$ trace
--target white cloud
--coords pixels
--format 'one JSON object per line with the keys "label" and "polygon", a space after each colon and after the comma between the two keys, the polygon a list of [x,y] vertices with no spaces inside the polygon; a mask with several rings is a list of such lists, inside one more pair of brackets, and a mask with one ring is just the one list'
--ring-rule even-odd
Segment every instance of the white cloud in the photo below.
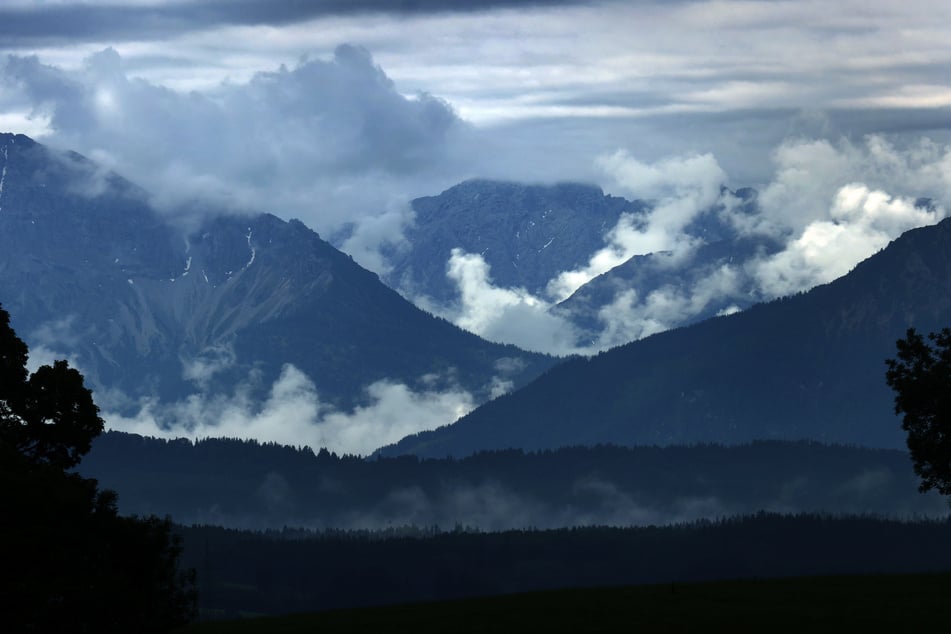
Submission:
{"label": "white cloud", "polygon": [[740,292],[741,272],[729,265],[723,265],[685,289],[678,288],[668,285],[652,291],[641,299],[636,289],[625,289],[616,294],[613,301],[600,309],[598,317],[604,327],[594,345],[594,349],[606,349],[674,328],[705,310],[713,302],[721,302],[735,296]]}
{"label": "white cloud", "polygon": [[191,382],[198,387],[204,389],[215,375],[234,366],[236,362],[236,355],[232,345],[228,344],[221,344],[206,348],[194,358],[182,359],[182,377],[186,380]]}
{"label": "white cloud", "polygon": [[460,296],[459,305],[442,311],[460,327],[492,341],[512,343],[527,350],[564,354],[574,352],[576,335],[570,323],[551,311],[552,305],[543,299],[536,297],[523,288],[499,288],[492,284],[489,266],[481,255],[464,253],[461,249],[453,249],[447,265],[447,276],[458,285]]}
{"label": "white cloud", "polygon": [[[786,244],[784,250],[772,256],[753,260],[747,266],[767,298],[803,291],[844,275],[862,260],[872,255],[906,230],[934,223],[943,218],[951,198],[951,147],[938,145],[925,137],[901,149],[880,135],[871,135],[860,144],[822,140],[799,140],[786,142],[775,151],[776,175],[759,197],[763,215],[753,218],[736,216],[739,229],[749,233],[764,233],[780,239]],[[917,199],[931,198],[932,209],[916,205]]]}
{"label": "white cloud", "polygon": [[76,315],[70,315],[66,317],[41,323],[30,332],[26,338],[29,348],[27,367],[30,372],[35,372],[40,366],[51,365],[58,360],[66,360],[71,367],[81,370],[81,356],[75,351],[82,338],[82,334],[76,330]]}
{"label": "white cloud", "polygon": [[697,242],[695,238],[684,233],[684,229],[698,214],[714,205],[719,200],[721,187],[726,182],[726,175],[713,156],[709,154],[672,158],[653,164],[643,163],[622,150],[608,156],[601,157],[597,162],[613,181],[613,190],[629,197],[656,200],[654,207],[641,218],[625,214],[607,236],[607,245],[592,255],[587,265],[576,270],[561,272],[548,283],[547,291],[557,302],[565,299],[586,283],[636,255],[668,251],[685,256]]}
{"label": "white cloud", "polygon": [[351,255],[363,266],[380,274],[386,273],[391,268],[380,250],[383,245],[398,249],[409,246],[404,234],[404,229],[413,223],[415,215],[411,207],[400,200],[381,213],[364,217],[356,224],[348,237],[340,246],[341,250]]}
{"label": "white cloud", "polygon": [[225,83],[206,91],[184,93],[129,76],[124,59],[112,48],[90,55],[80,69],[68,71],[42,64],[37,57],[8,57],[0,62],[0,112],[14,123],[26,116],[49,123],[44,141],[63,148],[76,150],[143,185],[162,208],[227,209],[275,212],[285,217],[299,217],[316,230],[330,234],[351,223],[356,226],[349,243],[355,257],[379,271],[382,266],[374,241],[398,242],[408,199],[453,183],[466,173],[468,129],[446,102],[427,94],[404,97],[364,48],[340,45],[329,60],[304,60],[294,67],[256,73],[245,83]]}
{"label": "white cloud", "polygon": [[850,147],[839,149],[827,140],[810,140],[786,141],[774,151],[775,173],[771,181],[759,194],[758,200],[763,215],[758,219],[762,224],[754,229],[771,235],[806,226],[813,221],[826,217],[829,203],[834,192],[845,182],[852,180],[853,164]]}
{"label": "white cloud", "polygon": [[0,130],[7,131],[11,130],[34,138],[41,137],[50,133],[50,123],[48,119],[42,116],[36,116],[28,110],[18,111],[12,111],[5,112],[0,112]]}
{"label": "white cloud", "polygon": [[841,188],[851,184],[861,184],[873,190],[879,190],[908,198],[929,197],[946,207],[951,200],[951,147],[938,144],[923,136],[899,147],[883,135],[869,135],[856,144],[843,138],[835,142],[825,139],[796,139],[784,141],[773,153],[775,172],[770,182],[762,190],[758,199],[766,224],[758,230],[778,235],[799,233],[814,221],[829,220],[833,203]]}
{"label": "white cloud", "polygon": [[[230,27],[215,33],[195,33],[178,39],[190,52],[216,50],[222,33],[242,34],[242,47],[228,46],[215,78],[234,71],[232,80],[207,82],[193,92],[169,89],[174,77],[142,71],[163,51],[158,43],[134,42],[90,55],[84,64],[66,64],[66,54],[47,51],[60,66],[47,66],[34,57],[13,56],[0,63],[0,117],[49,129],[47,141],[81,151],[145,184],[167,205],[193,198],[299,217],[326,236],[353,225],[343,246],[362,264],[380,272],[387,270],[379,245],[402,246],[402,228],[413,219],[406,201],[474,175],[538,180],[599,178],[607,191],[656,202],[649,214],[623,217],[584,267],[554,272],[545,297],[492,286],[488,270],[466,253],[449,266],[463,294],[451,317],[475,333],[538,350],[561,353],[577,350],[573,327],[551,307],[592,278],[638,254],[667,250],[686,257],[698,242],[683,231],[698,212],[718,202],[729,166],[766,174],[760,197],[761,215],[730,215],[743,234],[764,233],[789,245],[783,253],[747,266],[767,294],[794,292],[845,271],[907,228],[942,217],[951,197],[951,153],[939,142],[873,135],[858,141],[798,138],[781,143],[773,153],[772,176],[762,141],[819,121],[823,132],[833,135],[845,122],[861,132],[887,121],[899,132],[913,124],[881,113],[847,117],[827,108],[846,98],[872,99],[904,94],[905,81],[893,74],[898,60],[921,71],[951,50],[930,30],[920,2],[905,16],[878,8],[859,17],[840,11],[833,16],[842,28],[874,25],[901,37],[902,55],[890,59],[880,40],[848,31],[830,50],[810,46],[804,56],[790,55],[782,38],[805,38],[794,29],[769,30],[770,16],[794,16],[797,27],[809,27],[803,5],[763,6],[735,21],[732,1],[644,9],[616,7],[611,13],[594,7],[407,18],[415,31],[411,42],[389,19],[332,19],[346,38],[370,43],[389,75],[361,48],[344,45],[331,55],[328,35],[312,36],[314,22],[282,28]],[[672,323],[673,306],[690,310],[704,294],[691,290],[615,297],[603,321],[614,333],[651,332]],[[839,191],[853,183],[906,206],[918,196],[932,196],[940,207],[936,215],[920,217],[894,209],[875,217],[833,216]],[[425,93],[406,97],[422,86],[475,113],[494,103],[515,124],[477,129],[459,118],[451,105]],[[705,119],[703,114],[775,107],[777,97],[809,112]],[[702,32],[708,19],[744,37],[745,51]],[[632,39],[629,26],[645,11],[662,20]],[[857,67],[884,69],[877,82],[854,84]],[[285,68],[277,65],[303,49],[326,53]],[[532,122],[518,112],[559,112],[558,118]],[[533,18],[538,36],[513,46]],[[841,81],[835,82],[803,70],[813,63]],[[578,26],[605,37],[576,40]],[[941,85],[918,75],[910,87]],[[669,45],[672,32],[697,34]],[[622,117],[588,117],[606,108]],[[755,79],[767,71],[776,75],[768,84]],[[186,70],[196,68],[186,55],[179,61]],[[894,20],[902,20],[908,31],[893,31]],[[472,41],[484,55],[473,61]]]}
{"label": "white cloud", "polygon": [[66,360],[71,367],[81,370],[79,362],[79,356],[74,354],[55,349],[42,345],[31,345],[29,348],[29,354],[27,362],[27,370],[32,373],[37,371],[41,366],[50,365],[59,360]]}
{"label": "white cloud", "polygon": [[[900,148],[881,136],[869,136],[859,144],[821,139],[794,139],[781,144],[774,153],[775,177],[762,189],[754,212],[733,195],[721,195],[721,185],[729,179],[712,155],[694,155],[668,159],[650,164],[621,151],[598,160],[617,194],[655,199],[652,209],[638,216],[625,215],[606,236],[606,245],[591,255],[587,265],[576,270],[555,272],[547,287],[549,297],[535,296],[523,288],[498,288],[492,282],[489,267],[482,256],[455,251],[447,264],[447,275],[460,288],[458,305],[434,309],[462,327],[486,338],[552,354],[588,354],[676,327],[708,310],[727,315],[737,310],[737,300],[776,297],[806,290],[841,276],[909,229],[935,223],[943,217],[951,194],[951,150],[924,138]],[[554,303],[598,275],[640,254],[670,252],[662,261],[673,271],[691,266],[693,249],[701,239],[685,231],[698,214],[722,203],[717,216],[731,223],[741,236],[769,236],[781,246],[778,252],[724,264],[686,285],[664,285],[649,291],[621,286],[597,314],[602,330],[584,341],[567,314]],[[933,208],[918,204],[918,196],[932,197]]]}
{"label": "white cloud", "polygon": [[439,392],[415,392],[404,384],[383,380],[369,385],[366,390],[367,405],[357,407],[351,412],[341,412],[321,402],[317,390],[309,377],[288,363],[270,390],[268,398],[261,404],[255,403],[250,394],[249,385],[238,386],[233,395],[197,393],[176,403],[161,403],[152,398],[144,400],[138,413],[130,417],[108,412],[103,415],[109,428],[142,435],[168,438],[187,437],[193,439],[211,437],[253,438],[262,441],[297,446],[324,447],[339,453],[365,455],[384,445],[393,443],[408,435],[451,423],[474,408],[475,404],[471,395],[463,390]]}
{"label": "white cloud", "polygon": [[46,62],[68,70],[80,69],[83,57],[110,44],[122,53],[127,76],[187,94],[192,89],[208,96],[225,81],[236,87],[283,64],[294,67],[303,55],[327,59],[340,42],[356,42],[372,51],[403,96],[423,90],[447,99],[469,120],[487,129],[509,121],[499,137],[524,137],[500,154],[483,153],[479,172],[484,175],[501,163],[510,175],[536,169],[541,178],[574,178],[592,156],[621,146],[635,148],[642,159],[688,152],[713,152],[733,176],[753,185],[767,177],[766,150],[789,131],[798,110],[835,111],[835,133],[860,135],[877,130],[922,130],[919,114],[935,113],[934,128],[948,128],[936,107],[947,102],[945,69],[951,60],[951,8],[934,0],[906,0],[900,4],[859,0],[759,2],[720,0],[696,2],[586,2],[495,7],[465,12],[416,10],[349,14],[343,10],[299,6],[273,22],[274,12],[261,12],[254,21],[242,21],[239,12],[202,8],[185,1],[182,10],[163,8],[158,19],[154,12],[120,11],[98,21],[63,21],[68,15],[36,7],[28,32],[17,14],[8,20],[4,52],[39,55]]}
{"label": "white cloud", "polygon": [[765,259],[753,261],[751,269],[765,295],[775,297],[802,291],[845,275],[859,262],[883,248],[893,239],[908,229],[933,224],[943,217],[944,209],[930,210],[915,206],[915,200],[891,196],[883,191],[871,190],[863,184],[850,184],[839,189],[829,213],[831,220],[817,220],[809,224],[798,237],[789,242],[784,251]]}

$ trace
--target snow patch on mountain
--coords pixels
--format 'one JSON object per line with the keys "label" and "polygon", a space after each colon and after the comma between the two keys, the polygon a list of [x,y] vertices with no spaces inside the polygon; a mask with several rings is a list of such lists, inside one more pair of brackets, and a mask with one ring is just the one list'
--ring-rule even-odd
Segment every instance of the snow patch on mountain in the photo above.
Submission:
{"label": "snow patch on mountain", "polygon": [[[7,144],[2,147],[4,163],[2,169],[0,172],[0,203],[2,203],[2,199],[5,181],[7,173],[8,151]],[[0,211],[2,211],[2,204],[0,204]]]}
{"label": "snow patch on mountain", "polygon": [[250,258],[248,262],[244,266],[242,270],[246,270],[254,262],[256,255],[256,250],[252,243],[252,234],[253,232],[251,227],[248,228],[248,233],[246,237],[248,246],[250,250]]}

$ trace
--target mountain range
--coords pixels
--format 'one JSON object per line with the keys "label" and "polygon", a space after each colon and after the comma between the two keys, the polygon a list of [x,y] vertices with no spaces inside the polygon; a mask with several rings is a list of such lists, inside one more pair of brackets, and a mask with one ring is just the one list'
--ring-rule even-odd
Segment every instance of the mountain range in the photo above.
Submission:
{"label": "mountain range", "polygon": [[458,289],[445,273],[453,249],[480,255],[490,267],[493,282],[502,288],[521,287],[535,295],[544,296],[548,282],[557,272],[582,267],[591,255],[604,245],[604,236],[616,225],[622,214],[640,214],[650,207],[647,203],[607,195],[597,186],[568,183],[546,186],[475,179],[458,184],[435,196],[417,198],[410,203],[415,216],[414,222],[406,231],[407,248],[390,250],[386,255],[393,266],[384,278],[389,284],[411,295],[424,295],[440,305],[455,301]]}
{"label": "mountain range", "polygon": [[741,443],[756,439],[813,439],[829,442],[881,447],[903,447],[904,439],[884,377],[885,359],[895,355],[895,342],[910,326],[926,332],[951,324],[951,219],[935,225],[909,231],[840,279],[798,295],[754,306],[744,311],[649,337],[588,358],[575,358],[553,368],[524,389],[496,399],[449,426],[416,435],[383,450],[384,454],[412,453],[424,456],[466,455],[479,450],[515,447],[534,449],[602,443],[664,445],[712,442]]}
{"label": "mountain range", "polygon": [[363,402],[366,386],[381,380],[401,382],[413,389],[463,389],[484,401],[501,380],[520,386],[554,363],[552,358],[485,341],[413,306],[297,220],[285,221],[269,214],[235,215],[208,208],[156,212],[146,191],[78,154],[57,152],[20,135],[2,134],[0,146],[0,301],[37,358],[47,355],[70,358],[83,371],[101,401],[113,408],[133,405],[137,398],[181,399],[199,389],[230,393],[238,383],[262,394],[289,363],[312,379],[323,402],[346,408]]}
{"label": "mountain range", "polygon": [[[951,322],[951,225],[948,221],[907,233],[841,279],[802,294],[746,308],[727,296],[707,304],[694,318],[713,317],[588,357],[570,358],[564,361],[485,341],[419,309],[301,223],[265,214],[243,215],[201,208],[156,211],[147,192],[80,155],[51,150],[23,136],[0,135],[0,300],[37,359],[67,356],[78,365],[111,411],[133,411],[146,398],[181,400],[200,391],[228,395],[241,388],[261,400],[289,363],[314,382],[322,403],[348,410],[368,401],[367,385],[392,380],[419,391],[466,390],[476,405],[499,395],[501,386],[520,388],[484,404],[453,425],[408,437],[380,452],[443,457],[504,448],[543,449],[574,445],[666,445],[714,442],[732,444],[761,439],[802,439],[890,448],[902,447],[903,439],[883,377],[884,361],[909,326],[931,331]],[[471,180],[430,199],[416,200],[418,241],[388,279],[411,279],[439,297],[436,267],[449,244],[479,252],[499,270],[498,281],[541,292],[552,271],[580,264],[622,214],[642,214],[650,205],[609,196],[584,184],[542,187]],[[589,335],[599,306],[618,293],[688,285],[733,259],[777,247],[736,235],[715,208],[699,215],[689,231],[703,239],[683,268],[663,267],[665,252],[637,256],[585,285],[560,307],[588,320]],[[561,260],[542,246],[565,235],[574,236]],[[745,205],[755,205],[755,191],[731,192]],[[741,294],[748,304],[756,298],[752,291]],[[572,211],[592,204],[587,216]]]}
{"label": "mountain range", "polygon": [[[721,200],[708,208],[699,209],[681,233],[692,242],[691,248],[635,254],[566,294],[560,276],[585,269],[600,251],[620,252],[618,232],[647,231],[656,201],[608,196],[597,186],[581,184],[532,185],[477,179],[463,182],[439,194],[410,201],[415,220],[406,230],[405,243],[383,250],[391,266],[382,279],[413,301],[455,321],[465,292],[460,274],[450,272],[460,256],[481,258],[488,270],[488,283],[499,289],[509,289],[537,305],[548,305],[547,311],[571,328],[576,351],[606,349],[659,331],[696,322],[720,313],[739,311],[765,298],[742,266],[748,259],[774,254],[781,246],[766,235],[742,235],[731,222],[731,216],[753,215],[757,210],[757,193],[754,189],[721,190]],[[660,304],[680,307],[657,314],[646,306]],[[513,338],[509,343],[526,344]]]}

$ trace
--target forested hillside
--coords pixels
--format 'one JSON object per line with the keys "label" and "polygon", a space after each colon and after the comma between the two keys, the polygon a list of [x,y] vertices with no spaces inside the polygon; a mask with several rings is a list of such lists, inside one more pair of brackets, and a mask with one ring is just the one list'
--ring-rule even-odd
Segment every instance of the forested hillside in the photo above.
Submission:
{"label": "forested hillside", "polygon": [[755,439],[805,439],[880,447],[902,447],[905,440],[893,411],[893,396],[884,381],[885,359],[894,354],[895,342],[911,325],[925,332],[951,324],[951,219],[932,226],[909,231],[842,278],[799,295],[755,306],[746,311],[661,334],[588,358],[571,359],[518,392],[496,399],[450,426],[419,434],[383,451],[388,455],[411,453],[423,456],[466,455],[478,450],[516,447],[535,449],[577,444],[617,443],[622,444],[742,443]]}
{"label": "forested hillside", "polygon": [[165,441],[112,432],[100,437],[82,467],[84,473],[119,491],[121,508],[125,513],[171,514],[177,521],[261,529],[287,526],[375,529],[406,525],[451,527],[458,524],[488,531],[531,527],[548,528],[582,525],[633,525],[660,524],[767,510],[790,512],[869,513],[904,517],[945,515],[947,506],[937,494],[920,495],[907,452],[803,443],[761,442],[735,447],[713,445],[686,447],[576,447],[542,452],[488,451],[464,459],[362,458],[254,442],[222,439]]}

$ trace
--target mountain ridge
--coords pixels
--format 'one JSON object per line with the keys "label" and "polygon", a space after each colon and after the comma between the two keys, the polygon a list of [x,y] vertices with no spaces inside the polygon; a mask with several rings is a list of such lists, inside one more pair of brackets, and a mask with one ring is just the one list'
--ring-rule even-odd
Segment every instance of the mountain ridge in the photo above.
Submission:
{"label": "mountain ridge", "polygon": [[568,182],[551,185],[534,185],[487,179],[471,179],[453,186],[437,195],[418,198],[410,202],[416,218],[405,234],[410,249],[394,250],[387,254],[393,266],[385,280],[392,286],[413,294],[418,292],[440,303],[452,302],[457,290],[444,274],[453,248],[481,255],[490,266],[494,283],[502,287],[522,287],[536,295],[543,295],[553,272],[583,266],[592,253],[603,246],[603,235],[613,228],[623,213],[637,213],[647,208],[646,203],[607,195],[596,185]]}
{"label": "mountain ridge", "polygon": [[[133,399],[154,395],[173,400],[195,393],[198,383],[227,393],[251,375],[259,375],[262,387],[275,379],[286,362],[295,365],[314,381],[323,401],[347,408],[363,402],[366,386],[380,380],[400,381],[415,389],[466,389],[478,400],[487,399],[500,360],[515,359],[504,378],[519,385],[555,360],[483,340],[415,307],[298,221],[285,221],[269,214],[235,216],[209,209],[191,231],[182,230],[154,211],[144,190],[75,153],[56,152],[23,136],[0,135],[0,155],[4,184],[0,205],[0,300],[33,350],[71,356],[104,399],[114,390]],[[188,377],[187,365],[203,361],[206,375]]]}
{"label": "mountain ridge", "polygon": [[908,231],[880,252],[859,264],[846,276],[805,293],[754,306],[743,312],[652,336],[591,357],[568,360],[519,391],[489,402],[452,425],[406,438],[396,445],[381,449],[383,454],[413,453],[424,456],[465,455],[478,450],[514,447],[537,449],[576,444],[673,444],[715,441],[733,443],[757,439],[804,439],[892,448],[903,446],[903,437],[884,378],[884,360],[894,353],[894,343],[911,325],[926,332],[951,323],[951,219],[936,225]]}

